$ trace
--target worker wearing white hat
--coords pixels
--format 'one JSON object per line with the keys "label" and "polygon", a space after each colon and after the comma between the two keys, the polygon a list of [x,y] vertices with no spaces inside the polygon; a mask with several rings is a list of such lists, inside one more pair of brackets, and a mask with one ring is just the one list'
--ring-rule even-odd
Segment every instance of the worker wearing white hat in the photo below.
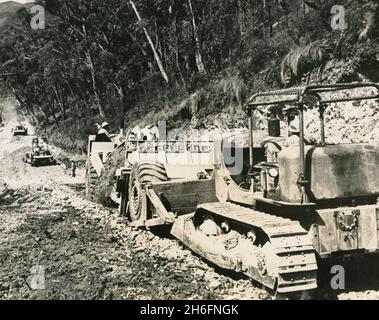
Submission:
{"label": "worker wearing white hat", "polygon": [[107,122],[103,122],[99,131],[98,130],[98,135],[103,134],[104,134],[108,137],[110,138],[109,129],[109,124]]}
{"label": "worker wearing white hat", "polygon": [[[299,122],[300,122],[298,117],[294,117],[296,118],[294,120],[290,122],[288,129],[288,137],[285,143],[285,146],[289,147],[290,146],[299,146],[300,144],[300,135]],[[304,143],[305,145],[309,145],[311,143],[305,139],[304,138]]]}
{"label": "worker wearing white hat", "polygon": [[290,122],[288,129],[288,137],[285,144],[287,145],[285,146],[296,146],[300,145],[300,137],[299,120],[300,119],[296,118],[294,120]]}

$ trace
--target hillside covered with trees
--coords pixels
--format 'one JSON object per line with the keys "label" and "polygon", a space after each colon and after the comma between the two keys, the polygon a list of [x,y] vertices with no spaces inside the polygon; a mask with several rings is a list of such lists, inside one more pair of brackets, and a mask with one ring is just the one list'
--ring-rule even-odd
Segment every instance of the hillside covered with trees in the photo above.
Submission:
{"label": "hillside covered with trees", "polygon": [[[20,113],[32,120],[39,130],[47,133],[56,145],[77,152],[86,150],[86,136],[94,131],[94,123],[107,120],[115,130],[140,124],[151,124],[159,120],[167,120],[170,127],[219,125],[214,121],[219,114],[228,114],[221,124],[227,127],[236,127],[245,125],[241,108],[247,97],[258,91],[298,84],[304,81],[340,82],[345,81],[379,81],[379,47],[378,0],[340,1],[346,11],[346,29],[333,30],[331,10],[336,1],[326,0],[140,0],[47,0],[37,2],[46,8],[46,30],[34,30],[30,28],[31,4],[24,6],[11,2],[0,4],[0,72],[3,94],[13,94],[19,103]],[[283,61],[291,69],[289,83],[285,81],[281,67]],[[316,72],[308,73],[321,64],[325,66],[323,74],[316,77]]]}

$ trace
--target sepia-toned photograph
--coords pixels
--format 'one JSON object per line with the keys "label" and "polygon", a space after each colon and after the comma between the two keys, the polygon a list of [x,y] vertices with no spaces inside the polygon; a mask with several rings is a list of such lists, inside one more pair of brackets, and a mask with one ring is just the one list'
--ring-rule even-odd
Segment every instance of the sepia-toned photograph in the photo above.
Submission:
{"label": "sepia-toned photograph", "polygon": [[[0,0],[0,300],[61,300],[142,302],[135,312],[143,318],[165,318],[227,315],[236,319],[241,313],[241,301],[342,300],[379,300],[379,0],[18,0]],[[180,308],[169,303],[182,300]]]}

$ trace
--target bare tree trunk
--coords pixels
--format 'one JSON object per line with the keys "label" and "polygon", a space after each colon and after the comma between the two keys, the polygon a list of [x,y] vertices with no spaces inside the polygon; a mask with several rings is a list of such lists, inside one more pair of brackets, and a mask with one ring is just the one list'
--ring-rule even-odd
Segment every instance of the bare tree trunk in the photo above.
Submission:
{"label": "bare tree trunk", "polygon": [[120,121],[119,125],[120,133],[121,136],[125,137],[125,120],[126,108],[125,97],[124,92],[121,86],[119,86],[115,83],[113,83],[113,84],[117,91],[119,95],[120,103],[122,107],[122,116],[120,117]]}
{"label": "bare tree trunk", "polygon": [[71,94],[71,97],[75,97],[75,95],[72,88],[71,84],[67,81],[66,82],[66,83],[68,87]]}
{"label": "bare tree trunk", "polygon": [[90,70],[91,74],[92,86],[95,98],[95,103],[99,111],[100,116],[103,118],[107,117],[106,116],[103,109],[101,105],[99,96],[96,83],[96,74],[93,62],[91,55],[89,51],[87,51],[86,54],[87,61],[87,65]]}
{"label": "bare tree trunk", "polygon": [[[106,117],[105,113],[101,105],[101,103],[96,83],[96,73],[93,61],[91,54],[89,50],[85,51],[86,60],[86,64],[88,68],[89,68],[91,73],[91,77],[92,87],[95,98],[95,103],[101,117],[104,118]],[[87,31],[84,23],[83,22],[82,27],[83,32],[81,32],[75,28],[71,26],[76,32],[80,34],[83,38],[87,37]],[[85,18],[83,16],[82,21],[85,22]]]}
{"label": "bare tree trunk", "polygon": [[267,7],[269,27],[270,37],[274,36],[273,35],[273,33],[272,18],[271,7],[270,3],[267,3]]}
{"label": "bare tree trunk", "polygon": [[41,112],[45,117],[46,121],[46,125],[47,124],[51,121],[49,121],[49,116],[40,105],[39,108]]}
{"label": "bare tree trunk", "polygon": [[[53,118],[57,126],[59,126],[59,122],[55,114],[54,108],[51,107],[51,104],[48,104],[51,115]],[[54,107],[56,103],[56,102],[57,101],[53,100],[54,102]]]}
{"label": "bare tree trunk", "polygon": [[57,88],[52,84],[48,82],[47,82],[50,87],[55,95],[56,101],[62,112],[63,121],[64,120],[66,120],[66,112],[65,107],[62,101],[61,97],[58,92]]}
{"label": "bare tree trunk", "polygon": [[32,118],[35,124],[39,124],[38,118],[36,116],[34,112],[32,107],[30,107],[27,103],[25,106],[28,114],[31,115]]}
{"label": "bare tree trunk", "polygon": [[176,66],[178,70],[179,75],[183,85],[188,89],[188,87],[182,71],[180,66],[179,55],[179,34],[180,36],[178,25],[178,21],[177,15],[174,20],[173,25],[175,33],[175,38],[176,36],[175,43],[175,58]]}
{"label": "bare tree trunk", "polygon": [[379,7],[379,3],[378,2],[374,0],[370,0],[369,3],[369,7],[368,11],[366,15],[366,22],[365,27],[363,30],[360,34],[359,39],[362,40],[368,38],[378,22]]}
{"label": "bare tree trunk", "polygon": [[178,40],[177,38],[176,42],[176,46],[175,51],[176,59],[175,57],[176,64],[178,71],[180,77],[183,85],[188,89],[188,87],[185,79],[180,66],[179,57]]}
{"label": "bare tree trunk", "polygon": [[264,21],[265,21],[265,13],[266,1],[264,0],[262,0],[260,11],[261,10],[260,14],[261,12],[262,26],[262,32],[263,38],[266,38],[266,29]]}
{"label": "bare tree trunk", "polygon": [[10,83],[8,83],[9,87],[10,87],[13,94],[15,98],[19,103],[22,108],[24,105],[27,111],[32,117],[35,123],[38,123],[38,120],[34,112],[33,111],[32,107],[30,107],[28,102],[23,100],[16,91],[12,84]]}
{"label": "bare tree trunk", "polygon": [[[162,76],[166,82],[167,83],[169,83],[169,79],[167,74],[164,68],[161,60],[159,56],[151,38],[146,28],[144,27],[142,27],[142,28],[149,43],[153,52],[155,59],[157,63]],[[133,9],[136,15],[139,22],[142,22],[142,20],[138,11],[133,1],[130,0],[129,2]]]}
{"label": "bare tree trunk", "polygon": [[193,33],[195,41],[195,54],[196,62],[199,73],[204,74],[206,73],[205,68],[201,54],[200,47],[200,42],[197,31],[197,27],[194,13],[192,5],[192,0],[188,0],[188,4],[191,16],[192,21]]}
{"label": "bare tree trunk", "polygon": [[242,14],[243,10],[241,0],[236,0],[236,18],[240,35],[240,42],[243,43],[244,41],[245,28],[242,19]]}
{"label": "bare tree trunk", "polygon": [[[133,41],[134,41],[141,51],[144,57],[148,60],[150,58],[145,50],[137,40],[135,36],[129,31],[127,30],[128,35],[130,36]],[[156,70],[153,63],[150,61],[148,61],[148,65],[150,69],[151,73],[152,72]]]}

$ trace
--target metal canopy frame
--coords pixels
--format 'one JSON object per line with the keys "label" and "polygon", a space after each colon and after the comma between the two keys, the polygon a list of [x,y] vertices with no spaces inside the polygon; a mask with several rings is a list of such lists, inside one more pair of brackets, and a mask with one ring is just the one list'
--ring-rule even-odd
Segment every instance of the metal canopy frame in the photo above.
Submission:
{"label": "metal canopy frame", "polygon": [[[326,85],[315,85],[305,86],[259,93],[253,95],[245,106],[245,111],[249,112],[249,110],[264,106],[279,106],[285,104],[294,104],[295,107],[303,104],[306,96],[311,95],[319,99],[319,104],[322,105],[333,103],[355,101],[362,100],[379,99],[379,83],[351,83],[345,84],[340,84]],[[358,88],[376,89],[376,95],[368,95],[353,97],[322,99],[322,94],[329,93],[335,93],[353,89],[360,89]]]}
{"label": "metal canopy frame", "polygon": [[[379,83],[343,83],[339,84],[325,84],[305,86],[259,93],[252,96],[244,107],[245,112],[249,115],[249,143],[250,167],[253,171],[254,161],[253,157],[254,135],[253,131],[254,115],[254,111],[260,109],[260,107],[275,107],[285,109],[286,105],[290,104],[292,108],[299,110],[300,142],[300,171],[297,183],[302,193],[302,204],[309,202],[306,191],[309,186],[309,182],[305,178],[305,145],[304,122],[304,112],[306,103],[306,97],[312,97],[317,99],[316,105],[319,110],[319,115],[321,130],[321,146],[325,146],[324,112],[329,104],[336,103],[355,101],[379,99]],[[376,93],[370,92],[362,96],[339,96],[335,93],[343,93],[347,90],[361,89],[364,88],[377,90]],[[325,97],[323,96],[331,92],[336,96]]]}

